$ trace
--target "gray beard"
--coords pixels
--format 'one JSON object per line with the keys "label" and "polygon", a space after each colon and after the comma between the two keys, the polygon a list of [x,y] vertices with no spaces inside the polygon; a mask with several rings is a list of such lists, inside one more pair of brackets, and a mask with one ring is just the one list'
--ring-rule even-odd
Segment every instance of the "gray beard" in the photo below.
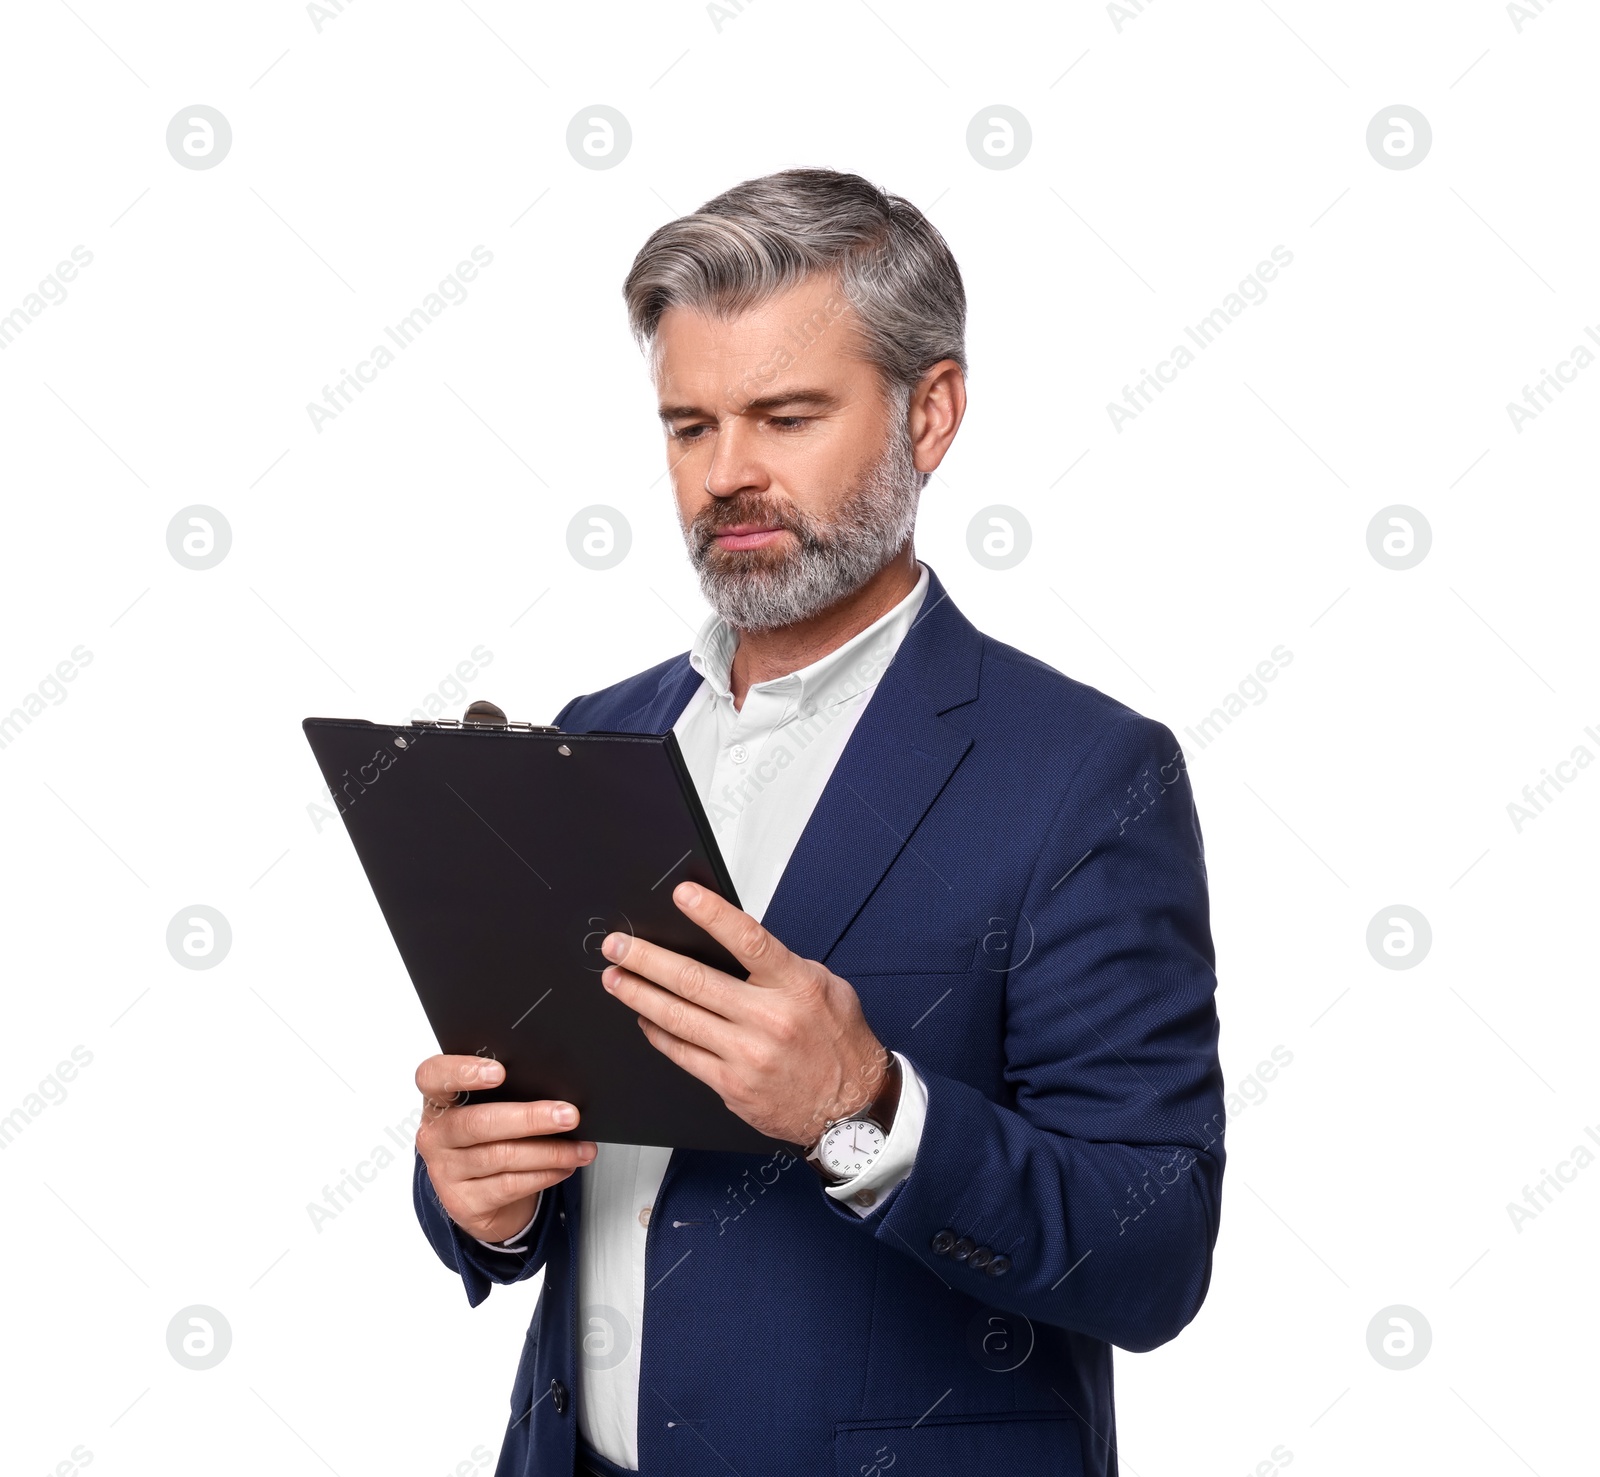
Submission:
{"label": "gray beard", "polygon": [[[825,520],[803,513],[786,502],[774,506],[757,497],[716,504],[698,515],[684,532],[690,556],[695,566],[704,598],[729,626],[740,632],[763,632],[795,624],[815,616],[858,589],[902,551],[912,533],[923,480],[916,469],[908,433],[904,424],[832,518]],[[764,550],[724,551],[714,543],[718,528],[757,519],[780,522],[797,541],[776,558]]]}

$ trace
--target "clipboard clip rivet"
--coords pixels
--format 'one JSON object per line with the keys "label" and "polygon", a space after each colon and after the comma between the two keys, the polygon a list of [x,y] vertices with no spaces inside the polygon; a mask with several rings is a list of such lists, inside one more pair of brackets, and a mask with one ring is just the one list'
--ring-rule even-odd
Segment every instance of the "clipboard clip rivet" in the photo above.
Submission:
{"label": "clipboard clip rivet", "polygon": [[558,746],[557,752],[561,755],[567,757],[571,757],[572,751],[569,746],[564,743]]}
{"label": "clipboard clip rivet", "polygon": [[396,735],[394,739],[394,746],[403,750],[408,747],[408,742],[405,737]]}

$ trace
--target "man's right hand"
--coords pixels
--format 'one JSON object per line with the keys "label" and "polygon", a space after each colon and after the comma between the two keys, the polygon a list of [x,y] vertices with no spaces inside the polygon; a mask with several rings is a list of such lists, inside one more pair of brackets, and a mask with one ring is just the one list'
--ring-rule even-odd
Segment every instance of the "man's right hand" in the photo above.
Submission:
{"label": "man's right hand", "polygon": [[519,1233],[533,1217],[539,1192],[563,1180],[595,1158],[596,1144],[586,1141],[547,1139],[546,1135],[568,1131],[578,1123],[577,1108],[561,1101],[475,1103],[459,1106],[461,1094],[498,1085],[505,1076],[500,1063],[471,1056],[438,1055],[425,1060],[416,1071],[416,1084],[424,1098],[423,1120],[415,1139],[438,1197],[451,1220],[476,1239],[499,1242]]}

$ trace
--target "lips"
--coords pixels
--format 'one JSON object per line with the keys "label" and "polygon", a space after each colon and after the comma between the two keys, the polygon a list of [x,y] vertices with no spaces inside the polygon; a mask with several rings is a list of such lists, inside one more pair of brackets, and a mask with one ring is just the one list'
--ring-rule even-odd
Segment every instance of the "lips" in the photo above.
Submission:
{"label": "lips", "polygon": [[714,536],[719,547],[730,550],[742,550],[766,547],[780,539],[786,531],[782,527],[762,524],[740,523],[717,529]]}

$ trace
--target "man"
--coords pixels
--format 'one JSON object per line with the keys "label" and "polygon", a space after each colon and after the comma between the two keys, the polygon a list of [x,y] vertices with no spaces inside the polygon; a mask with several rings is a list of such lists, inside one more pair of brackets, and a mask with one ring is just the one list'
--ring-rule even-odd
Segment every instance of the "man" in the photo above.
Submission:
{"label": "man", "polygon": [[712,615],[689,652],[562,709],[561,728],[676,733],[746,912],[686,883],[674,901],[748,968],[743,982],[635,938],[608,936],[603,981],[659,1049],[793,1154],[743,1156],[549,1139],[578,1120],[572,1104],[457,1104],[461,1093],[500,1080],[497,1064],[434,1056],[416,1074],[429,1109],[417,1139],[416,1207],[429,1239],[477,1305],[495,1284],[546,1278],[517,1372],[499,1474],[712,1473],[1116,1474],[1111,1345],[1146,1351],[1176,1336],[1204,1301],[1219,1221],[1223,1117],[1203,846],[1182,755],[1169,730],[973,629],[912,548],[915,507],[965,414],[964,289],[946,243],[914,207],[852,175],[800,169],[747,182],[657,231],[640,251],[624,288],[634,329],[651,356],[681,524]]}

